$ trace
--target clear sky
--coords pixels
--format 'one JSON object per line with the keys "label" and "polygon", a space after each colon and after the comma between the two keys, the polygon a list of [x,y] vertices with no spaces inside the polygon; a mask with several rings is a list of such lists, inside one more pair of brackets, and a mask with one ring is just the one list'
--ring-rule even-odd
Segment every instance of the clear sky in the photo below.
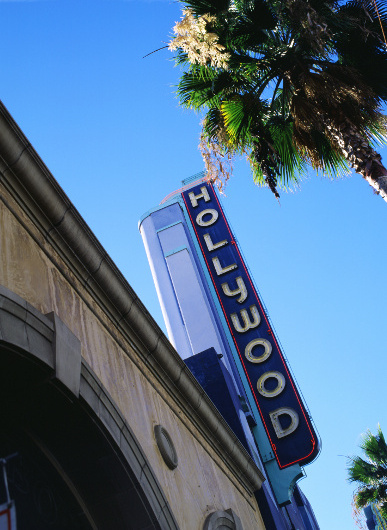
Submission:
{"label": "clear sky", "polygon": [[[202,170],[203,164],[197,148],[200,127],[198,115],[179,108],[173,92],[179,73],[168,51],[162,50],[143,59],[144,55],[164,45],[180,15],[180,4],[166,0],[56,0],[34,1],[0,0],[0,97],[62,187],[159,324],[165,330],[137,224],[140,216],[160,202],[167,194],[180,187],[181,180]],[[322,452],[317,461],[305,468],[307,476],[300,484],[313,506],[322,530],[353,530],[350,504],[353,487],[346,482],[346,456],[357,453],[362,434],[368,429],[375,431],[379,422],[387,435],[386,398],[386,281],[387,245],[383,232],[387,219],[387,206],[357,174],[340,182],[312,177],[303,183],[301,191],[282,195],[280,206],[269,191],[253,186],[246,163],[240,161],[226,190],[223,205],[269,312],[281,342],[322,439]]]}

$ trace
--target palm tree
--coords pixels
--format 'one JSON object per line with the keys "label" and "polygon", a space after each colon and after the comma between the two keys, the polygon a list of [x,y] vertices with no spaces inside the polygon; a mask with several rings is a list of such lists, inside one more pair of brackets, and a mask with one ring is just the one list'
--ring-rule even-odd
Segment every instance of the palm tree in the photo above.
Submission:
{"label": "palm tree", "polygon": [[175,36],[169,47],[176,52],[176,60],[184,69],[177,90],[181,105],[200,111],[206,110],[203,122],[201,146],[210,179],[228,179],[230,163],[235,155],[245,155],[250,163],[255,183],[268,186],[278,197],[277,188],[295,184],[309,165],[327,175],[338,176],[352,168],[370,183],[376,191],[387,201],[387,171],[374,147],[386,139],[386,120],[381,109],[387,98],[387,46],[383,40],[387,17],[386,0],[379,0],[379,10],[374,0],[186,0],[183,20],[175,25]]}
{"label": "palm tree", "polygon": [[362,443],[360,446],[365,453],[366,459],[356,456],[349,459],[348,471],[349,481],[357,483],[359,486],[354,496],[355,505],[359,508],[363,508],[372,502],[376,503],[382,516],[387,519],[387,444],[383,434],[379,425],[376,436],[369,431],[365,435]]}

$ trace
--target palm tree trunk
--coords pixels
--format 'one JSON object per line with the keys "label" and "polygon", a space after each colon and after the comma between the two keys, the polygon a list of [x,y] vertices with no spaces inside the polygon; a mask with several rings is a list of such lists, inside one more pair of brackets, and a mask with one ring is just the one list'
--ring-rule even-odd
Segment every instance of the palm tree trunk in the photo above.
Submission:
{"label": "palm tree trunk", "polygon": [[354,170],[358,173],[373,187],[376,194],[379,194],[387,203],[387,170],[381,162],[381,157],[370,145],[367,139],[352,127],[350,123],[345,123],[339,128],[333,125],[326,120],[325,126],[327,134],[330,138],[333,144]]}
{"label": "palm tree trunk", "polygon": [[385,173],[385,174],[378,177],[374,177],[370,176],[368,177],[364,177],[370,185],[374,188],[375,192],[375,193],[380,194],[380,195],[387,203],[387,169],[382,166]]}

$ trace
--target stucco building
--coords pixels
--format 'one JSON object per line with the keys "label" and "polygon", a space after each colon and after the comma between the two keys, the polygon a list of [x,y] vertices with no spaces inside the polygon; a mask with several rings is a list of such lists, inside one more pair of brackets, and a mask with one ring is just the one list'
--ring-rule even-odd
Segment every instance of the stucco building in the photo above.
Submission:
{"label": "stucco building", "polygon": [[170,529],[193,530],[224,528],[251,530],[265,528],[256,497],[265,478],[254,460],[224,419],[102,247],[5,108],[0,104],[0,390],[2,407],[0,413],[0,457],[8,482],[8,489],[3,480],[0,489],[3,522],[15,528],[10,511],[15,510],[18,529]]}

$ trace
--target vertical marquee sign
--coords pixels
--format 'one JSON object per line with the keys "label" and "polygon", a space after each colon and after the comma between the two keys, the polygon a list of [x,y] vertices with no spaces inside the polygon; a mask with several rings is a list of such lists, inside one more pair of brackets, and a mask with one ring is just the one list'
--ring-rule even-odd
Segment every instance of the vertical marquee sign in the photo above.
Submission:
{"label": "vertical marquee sign", "polygon": [[207,184],[201,184],[182,193],[188,213],[231,334],[250,388],[279,467],[284,468],[297,463],[301,465],[310,462],[317,456],[319,448],[318,439],[270,325],[264,310],[212,186]]}

